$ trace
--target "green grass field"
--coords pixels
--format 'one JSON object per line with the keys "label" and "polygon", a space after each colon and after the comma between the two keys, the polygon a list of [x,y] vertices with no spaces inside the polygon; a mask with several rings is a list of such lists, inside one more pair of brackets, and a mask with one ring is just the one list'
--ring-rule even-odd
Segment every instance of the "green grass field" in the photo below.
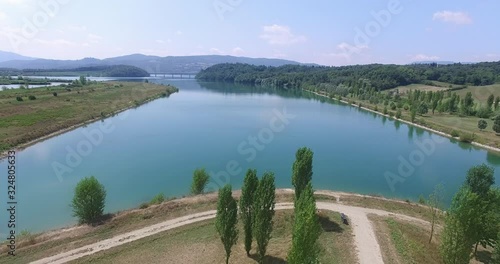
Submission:
{"label": "green grass field", "polygon": [[449,89],[447,87],[443,87],[433,86],[421,84],[413,84],[405,86],[400,86],[392,89],[386,90],[389,91],[399,90],[400,93],[406,93],[411,90],[431,91],[438,91],[445,90]]}
{"label": "green grass field", "polygon": [[[28,89],[11,89],[0,92],[0,152],[17,146],[50,134],[88,121],[95,120],[112,115],[116,111],[140,105],[146,101],[165,96],[177,91],[175,87],[145,83],[119,82],[107,82],[87,85],[79,88],[67,88],[59,86]],[[34,96],[36,100],[30,100],[29,96]],[[22,98],[21,102],[16,98]]]}

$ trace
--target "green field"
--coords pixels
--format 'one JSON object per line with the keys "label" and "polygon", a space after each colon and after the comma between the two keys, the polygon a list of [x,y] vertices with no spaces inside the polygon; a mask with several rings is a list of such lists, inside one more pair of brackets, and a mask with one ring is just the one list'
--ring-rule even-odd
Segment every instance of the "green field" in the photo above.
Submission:
{"label": "green field", "polygon": [[399,86],[399,87],[388,90],[386,91],[392,91],[399,90],[400,93],[406,93],[411,90],[431,91],[437,91],[446,90],[450,88],[444,87],[433,86],[421,84],[410,84],[412,85],[403,86]]}
{"label": "green field", "polygon": [[105,83],[94,83],[80,87],[67,88],[62,86],[27,89],[11,89],[0,92],[0,152],[67,128],[89,121],[96,120],[109,116],[120,110],[137,106],[150,100],[171,94],[178,89],[174,87],[146,83],[116,82],[107,82]]}

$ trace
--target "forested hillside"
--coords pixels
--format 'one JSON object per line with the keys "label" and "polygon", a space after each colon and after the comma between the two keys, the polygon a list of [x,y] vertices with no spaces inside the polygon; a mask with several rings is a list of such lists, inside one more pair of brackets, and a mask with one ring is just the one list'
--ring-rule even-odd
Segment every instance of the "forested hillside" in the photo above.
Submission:
{"label": "forested hillside", "polygon": [[14,76],[18,75],[29,76],[76,76],[83,75],[87,76],[104,77],[149,77],[150,75],[148,72],[140,68],[134,66],[124,65],[114,65],[112,66],[96,66],[82,67],[71,69],[28,69],[20,70],[8,68],[0,69],[0,75],[5,76]]}
{"label": "forested hillside", "polygon": [[415,83],[424,83],[434,81],[450,83],[460,85],[472,85],[476,86],[492,84],[500,80],[500,62],[486,62],[474,64],[453,64],[447,65],[427,64],[401,65],[384,65],[378,64],[335,67],[317,66],[289,65],[278,67],[255,66],[246,64],[218,64],[201,71],[197,76],[199,80],[232,82],[283,88],[296,88],[327,83],[333,85],[343,84],[348,87],[355,88],[365,87],[369,83],[370,87],[380,90],[384,90]]}

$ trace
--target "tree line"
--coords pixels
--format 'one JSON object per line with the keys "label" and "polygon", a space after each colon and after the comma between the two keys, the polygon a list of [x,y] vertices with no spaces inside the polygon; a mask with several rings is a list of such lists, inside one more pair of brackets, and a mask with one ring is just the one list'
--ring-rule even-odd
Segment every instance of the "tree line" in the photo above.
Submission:
{"label": "tree line", "polygon": [[481,86],[493,84],[500,81],[500,62],[484,62],[472,64],[461,64],[439,65],[435,63],[427,64],[399,65],[385,65],[379,64],[344,66],[338,67],[295,65],[286,65],[278,67],[264,66],[258,66],[238,63],[234,64],[228,63],[215,65],[201,71],[195,77],[200,80],[232,82],[289,89],[320,85],[324,83],[337,86],[341,84],[348,87],[356,88],[360,80],[368,81],[374,89],[380,91],[416,83],[426,83],[434,81],[444,82],[459,85],[470,85]]}

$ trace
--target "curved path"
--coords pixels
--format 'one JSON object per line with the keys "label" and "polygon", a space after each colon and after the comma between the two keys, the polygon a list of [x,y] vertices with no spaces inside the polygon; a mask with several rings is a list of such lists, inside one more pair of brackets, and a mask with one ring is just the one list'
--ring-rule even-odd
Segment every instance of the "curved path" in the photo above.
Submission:
{"label": "curved path", "polygon": [[[373,214],[381,216],[393,216],[403,220],[411,221],[425,224],[429,222],[416,218],[381,210],[352,206],[329,202],[317,202],[317,209],[328,210],[337,212],[341,212],[347,215],[353,230],[355,246],[359,263],[364,264],[366,263],[373,264],[383,263],[382,255],[371,223],[367,217],[368,214]],[[215,210],[203,212],[189,215],[177,218],[146,227],[95,243],[39,260],[31,263],[41,264],[50,263],[64,263],[127,243],[162,232],[186,225],[206,220],[215,218],[216,214]],[[277,203],[274,209],[278,210],[293,209],[293,203]]]}

